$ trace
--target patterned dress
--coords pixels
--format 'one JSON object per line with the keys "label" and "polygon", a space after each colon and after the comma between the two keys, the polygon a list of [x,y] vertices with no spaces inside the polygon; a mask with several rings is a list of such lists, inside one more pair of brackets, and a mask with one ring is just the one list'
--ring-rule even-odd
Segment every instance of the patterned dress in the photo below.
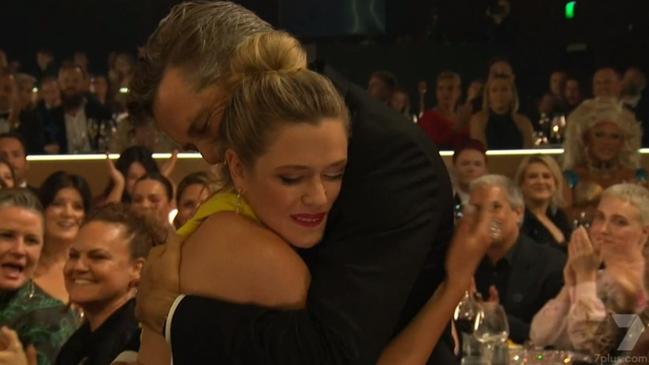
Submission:
{"label": "patterned dress", "polygon": [[23,345],[33,344],[36,348],[38,353],[38,365],[45,365],[53,364],[60,348],[80,324],[80,319],[74,312],[63,303],[47,294],[30,280],[23,287],[16,291],[0,293],[0,326],[6,326],[16,331]]}

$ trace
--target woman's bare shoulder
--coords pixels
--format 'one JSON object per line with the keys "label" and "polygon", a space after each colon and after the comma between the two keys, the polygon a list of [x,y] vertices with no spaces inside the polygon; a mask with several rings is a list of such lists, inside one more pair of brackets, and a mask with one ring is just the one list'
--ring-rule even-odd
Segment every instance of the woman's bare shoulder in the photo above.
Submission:
{"label": "woman's bare shoulder", "polygon": [[[280,237],[272,231],[245,217],[232,212],[223,212],[212,215],[201,224],[197,231],[187,238],[183,246],[181,270],[181,281],[205,295],[204,290],[212,290],[232,300],[251,302],[268,306],[293,306],[304,303],[310,279],[308,269],[297,253]],[[204,283],[196,278],[198,276],[210,278],[211,283]],[[183,280],[182,273],[193,276],[188,280]]]}

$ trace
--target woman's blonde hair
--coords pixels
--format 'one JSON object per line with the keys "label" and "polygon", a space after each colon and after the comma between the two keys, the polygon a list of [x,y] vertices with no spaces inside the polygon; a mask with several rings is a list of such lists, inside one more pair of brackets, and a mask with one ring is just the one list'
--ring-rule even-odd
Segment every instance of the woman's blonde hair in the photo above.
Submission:
{"label": "woman's blonde hair", "polygon": [[516,85],[512,77],[506,75],[500,74],[496,74],[491,76],[490,76],[484,88],[483,93],[483,99],[482,110],[488,113],[491,113],[490,105],[491,101],[490,99],[489,92],[491,85],[496,81],[506,81],[509,85],[511,89],[512,93],[512,101],[510,110],[510,114],[513,115],[518,111],[519,107],[519,98]]}
{"label": "woman's blonde hair", "polygon": [[523,181],[524,181],[526,172],[529,166],[534,163],[540,163],[547,167],[550,171],[555,181],[556,189],[551,199],[550,207],[553,211],[564,206],[563,191],[563,186],[564,182],[563,175],[559,166],[555,159],[551,156],[541,155],[526,156],[519,164],[515,177],[515,181],[518,186],[522,188]]}
{"label": "woman's blonde hair", "polygon": [[642,129],[632,113],[624,108],[617,100],[604,98],[584,100],[568,117],[565,137],[563,165],[564,170],[569,170],[587,161],[587,149],[584,137],[589,130],[598,124],[604,122],[610,122],[616,125],[624,135],[624,142],[620,153],[617,157],[618,162],[623,166],[634,169],[639,167],[639,156],[638,151],[641,143]]}
{"label": "woman's blonde hair", "polygon": [[[222,158],[228,148],[234,150],[244,166],[251,167],[259,156],[264,153],[273,134],[283,125],[306,123],[317,125],[324,119],[339,119],[345,124],[345,128],[349,131],[349,118],[347,109],[342,98],[331,82],[326,78],[306,68],[306,55],[304,50],[295,38],[284,32],[275,31],[257,34],[248,38],[233,53],[228,75],[227,90],[230,95],[220,126],[221,141],[218,148]],[[229,180],[227,168],[223,175]]]}

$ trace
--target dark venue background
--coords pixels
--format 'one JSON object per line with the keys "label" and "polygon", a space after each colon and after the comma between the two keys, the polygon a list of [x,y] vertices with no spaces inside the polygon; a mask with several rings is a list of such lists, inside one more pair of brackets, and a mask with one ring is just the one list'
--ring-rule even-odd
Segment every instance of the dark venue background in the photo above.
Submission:
{"label": "dark venue background", "polygon": [[[495,26],[485,15],[487,8],[495,9],[496,0],[248,0],[239,2],[276,26],[294,32],[308,44],[315,45],[318,56],[327,59],[354,81],[364,85],[370,73],[378,69],[387,69],[398,75],[402,84],[415,92],[416,81],[423,79],[431,80],[442,69],[458,70],[470,79],[484,75],[486,62],[494,55],[506,55],[514,62],[520,89],[532,94],[539,93],[546,87],[548,71],[561,66],[585,80],[599,64],[623,67],[634,64],[649,70],[649,0],[576,0],[576,17],[570,20],[564,19],[564,7],[567,0],[512,0],[510,14],[501,25]],[[35,66],[35,50],[45,47],[53,50],[59,60],[78,49],[89,53],[92,71],[103,72],[109,52],[124,50],[134,52],[177,0],[4,0],[0,4],[0,46],[14,59],[20,60],[23,70],[29,71]]]}

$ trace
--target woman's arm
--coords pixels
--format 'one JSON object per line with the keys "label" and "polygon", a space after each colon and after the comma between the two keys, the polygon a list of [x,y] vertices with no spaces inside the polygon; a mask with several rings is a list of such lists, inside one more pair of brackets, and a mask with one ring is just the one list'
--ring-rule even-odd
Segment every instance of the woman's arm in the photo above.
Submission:
{"label": "woman's arm", "polygon": [[521,114],[516,114],[515,117],[516,122],[522,134],[523,140],[523,148],[532,148],[534,145],[534,140],[533,136],[534,130],[533,126],[530,120],[525,116]]}

